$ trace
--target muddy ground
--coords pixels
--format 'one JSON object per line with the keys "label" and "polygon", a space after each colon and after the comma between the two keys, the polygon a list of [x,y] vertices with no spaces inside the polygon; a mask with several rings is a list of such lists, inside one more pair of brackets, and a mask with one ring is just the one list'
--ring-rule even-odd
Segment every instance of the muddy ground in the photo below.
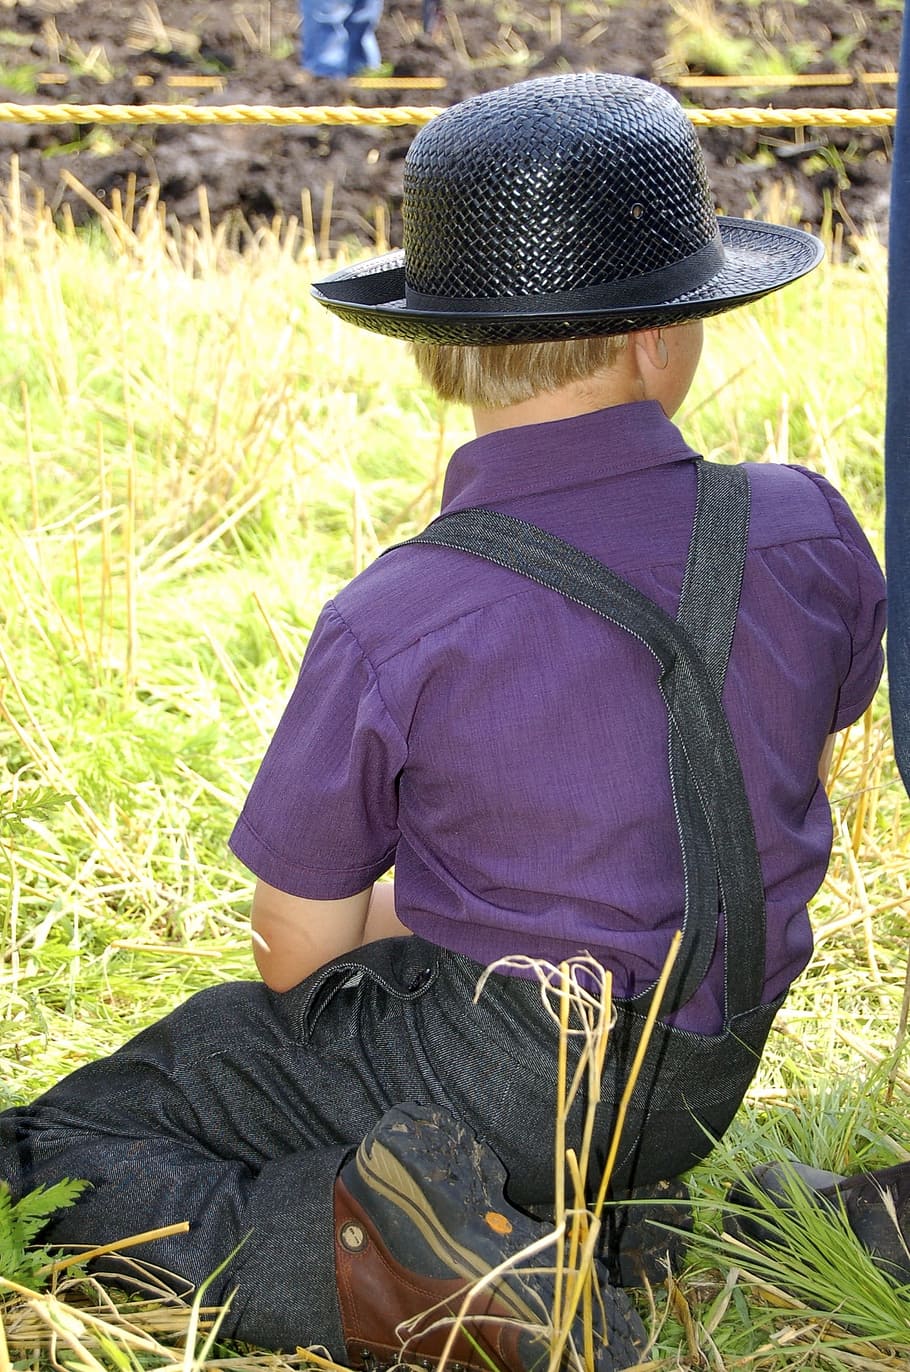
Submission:
{"label": "muddy ground", "polygon": [[[643,0],[445,0],[443,18],[432,36],[421,31],[420,0],[387,0],[379,35],[385,72],[391,76],[438,77],[447,83],[441,90],[372,90],[308,76],[299,68],[297,0],[36,0],[22,5],[0,0],[0,101],[105,103],[336,104],[445,104],[529,75],[584,69],[617,71],[661,81],[692,105],[870,106],[894,104],[894,85],[868,82],[864,74],[894,71],[899,53],[900,8],[893,0]],[[198,220],[200,186],[205,185],[212,220],[231,219],[241,234],[266,218],[301,214],[301,196],[309,200],[316,231],[333,244],[349,237],[373,243],[378,226],[398,243],[402,161],[414,130],[48,126],[0,124],[0,160],[17,156],[26,191],[39,192],[55,207],[68,200],[78,221],[91,212],[60,176],[65,168],[105,203],[126,194],[132,173],[140,192],[155,182],[170,214],[185,224]],[[886,236],[890,141],[888,131],[764,129],[701,131],[719,207],[728,214],[760,215],[818,227],[827,214],[849,234],[870,224]],[[767,70],[767,65],[852,76],[852,83],[793,89],[710,90],[680,89],[680,78],[700,73]],[[713,14],[719,22],[713,33],[700,22]]]}

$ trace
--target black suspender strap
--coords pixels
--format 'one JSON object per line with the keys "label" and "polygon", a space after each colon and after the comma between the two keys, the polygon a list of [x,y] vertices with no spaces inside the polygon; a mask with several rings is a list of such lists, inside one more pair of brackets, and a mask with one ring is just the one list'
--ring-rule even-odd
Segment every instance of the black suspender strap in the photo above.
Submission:
{"label": "black suspender strap", "polygon": [[[475,507],[439,518],[411,542],[458,549],[519,573],[600,615],[642,642],[660,664],[659,683],[670,724],[670,771],[686,880],[686,898],[682,948],[664,1002],[664,1013],[685,1003],[701,983],[716,948],[720,903],[725,915],[726,1020],[761,1004],[765,967],[765,921],[764,892],[751,814],[735,747],[720,700],[741,588],[749,515],[749,488],[742,468],[699,462],[697,507],[677,621],[599,561],[541,529],[502,513]],[[630,1003],[643,1010],[654,991],[651,987]]]}
{"label": "black suspender strap", "polygon": [[[697,497],[694,524],[677,613],[677,627],[689,633],[706,667],[720,701],[737,617],[748,540],[750,493],[744,470],[700,461],[697,467]],[[710,821],[685,756],[679,731],[670,727],[670,774],[685,872],[686,898],[683,928],[684,940],[677,962],[680,978],[679,1003],[684,1003],[702,981],[715,950],[718,903],[729,909],[729,878],[724,886],[722,870],[723,851],[713,841],[708,853],[704,840],[705,819],[711,832]],[[725,1001],[729,1015],[758,1005],[764,981],[765,918],[764,893],[755,842],[753,824],[734,749],[735,774],[739,780],[732,803],[741,832],[737,846],[749,860],[749,874],[739,889],[748,902],[724,939]],[[741,967],[741,958],[754,959],[749,971],[759,973],[758,997],[747,1005],[740,1002],[744,983],[750,996],[756,990],[748,974],[731,985],[731,970]],[[685,937],[694,911],[705,912],[694,919],[696,932],[687,947]],[[756,935],[760,935],[760,945],[752,947]]]}

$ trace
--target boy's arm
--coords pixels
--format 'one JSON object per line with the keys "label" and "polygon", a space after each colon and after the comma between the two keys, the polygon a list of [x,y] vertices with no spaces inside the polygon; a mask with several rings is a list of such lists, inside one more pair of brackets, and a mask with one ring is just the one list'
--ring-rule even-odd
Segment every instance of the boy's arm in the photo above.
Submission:
{"label": "boy's arm", "polygon": [[819,779],[824,787],[827,783],[828,777],[832,760],[837,733],[830,733],[827,738],[820,758],[818,771]]}
{"label": "boy's arm", "polygon": [[411,932],[397,920],[394,910],[394,888],[391,883],[369,888],[353,896],[336,900],[312,900],[284,893],[260,879],[256,884],[251,913],[253,951],[257,967],[265,983],[274,991],[285,992],[335,957],[375,940]]}
{"label": "boy's arm", "polygon": [[323,901],[306,899],[285,893],[257,879],[251,913],[253,952],[260,975],[271,989],[280,992],[288,990],[330,960],[362,945],[372,887],[345,899]]}
{"label": "boy's arm", "polygon": [[374,885],[370,899],[365,931],[362,943],[368,943],[389,937],[410,935],[411,931],[397,918],[394,902],[394,886],[392,882],[382,882]]}

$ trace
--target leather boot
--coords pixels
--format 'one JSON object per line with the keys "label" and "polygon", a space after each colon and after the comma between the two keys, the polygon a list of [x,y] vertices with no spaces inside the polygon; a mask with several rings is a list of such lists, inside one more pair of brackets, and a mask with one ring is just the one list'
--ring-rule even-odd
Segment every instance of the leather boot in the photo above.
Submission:
{"label": "leather boot", "polygon": [[[547,1227],[528,1218],[504,1200],[505,1171],[497,1156],[445,1109],[406,1104],[388,1112],[342,1169],[335,1186],[335,1251],[338,1294],[348,1357],[352,1366],[366,1369],[401,1362],[436,1365],[468,1292],[492,1270],[550,1232]],[[545,1372],[551,1343],[550,1311],[554,1287],[555,1248],[551,1246],[496,1276],[472,1295],[450,1354],[450,1366],[480,1372]],[[626,1295],[601,1279],[595,1297],[595,1372],[619,1372],[638,1363],[646,1343],[644,1327]],[[580,1317],[575,1319],[563,1367],[584,1367],[584,1339]]]}
{"label": "leather boot", "polygon": [[[822,1209],[845,1216],[850,1227],[880,1269],[898,1282],[910,1283],[910,1162],[847,1177],[790,1162],[759,1166],[751,1174],[751,1182],[783,1211],[793,1212],[794,1190],[803,1193]],[[764,1243],[775,1239],[773,1216],[766,1208],[759,1209],[753,1191],[741,1183],[731,1189],[727,1199],[739,1207],[754,1208],[754,1215],[741,1212],[725,1217],[724,1225],[728,1232],[755,1242]]]}
{"label": "leather boot", "polygon": [[601,1250],[610,1279],[615,1285],[626,1288],[655,1286],[680,1272],[688,1245],[687,1236],[695,1229],[689,1184],[676,1178],[633,1189],[624,1196],[611,1199],[604,1208]]}

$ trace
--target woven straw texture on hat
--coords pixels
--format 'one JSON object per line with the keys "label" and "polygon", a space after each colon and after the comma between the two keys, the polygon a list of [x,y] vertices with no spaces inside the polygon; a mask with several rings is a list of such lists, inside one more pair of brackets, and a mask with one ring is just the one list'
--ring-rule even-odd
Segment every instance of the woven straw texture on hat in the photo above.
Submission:
{"label": "woven straw texture on hat", "polygon": [[801,231],[758,222],[717,218],[696,131],[674,98],[653,84],[628,77],[590,74],[540,79],[478,96],[446,111],[422,130],[412,144],[404,167],[404,251],[345,269],[315,286],[318,301],[359,326],[429,342],[496,343],[585,336],[673,323],[717,313],[774,290],[810,270],[822,257],[820,243]]}

